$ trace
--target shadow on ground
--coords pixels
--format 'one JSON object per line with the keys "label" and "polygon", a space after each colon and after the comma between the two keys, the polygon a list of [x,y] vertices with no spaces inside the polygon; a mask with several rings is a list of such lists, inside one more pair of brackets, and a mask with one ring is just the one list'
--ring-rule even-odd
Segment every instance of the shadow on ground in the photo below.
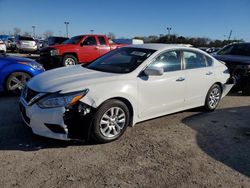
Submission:
{"label": "shadow on ground", "polygon": [[250,106],[233,108],[217,110],[211,113],[203,113],[192,116],[185,118],[182,122],[197,131],[197,143],[200,148],[206,153],[210,156],[218,161],[247,176],[250,177]]}

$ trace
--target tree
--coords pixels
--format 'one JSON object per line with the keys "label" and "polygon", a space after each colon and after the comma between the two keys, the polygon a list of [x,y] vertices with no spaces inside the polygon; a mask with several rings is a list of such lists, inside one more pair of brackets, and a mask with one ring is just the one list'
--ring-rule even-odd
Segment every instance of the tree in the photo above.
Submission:
{"label": "tree", "polygon": [[46,30],[43,34],[45,39],[46,39],[51,36],[53,36],[53,31],[49,30]]}
{"label": "tree", "polygon": [[112,40],[116,38],[115,34],[112,32],[110,32],[107,34],[108,38],[112,39]]}
{"label": "tree", "polygon": [[21,33],[21,29],[17,27],[15,27],[14,29],[13,27],[13,32],[14,36],[22,34]]}

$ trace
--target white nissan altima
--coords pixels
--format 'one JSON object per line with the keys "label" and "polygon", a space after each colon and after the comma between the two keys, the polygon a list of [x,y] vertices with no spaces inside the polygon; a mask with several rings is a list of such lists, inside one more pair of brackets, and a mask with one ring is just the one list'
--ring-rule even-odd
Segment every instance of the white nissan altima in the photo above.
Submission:
{"label": "white nissan altima", "polygon": [[20,101],[20,108],[23,119],[26,124],[30,126],[34,134],[52,138],[64,140],[94,138],[99,142],[103,143],[112,141],[120,137],[124,132],[128,126],[132,126],[141,121],[192,108],[201,106],[210,111],[216,108],[221,98],[227,94],[233,85],[227,83],[230,76],[226,66],[203,51],[181,45],[145,44],[125,47],[112,51],[89,64],[80,65],[56,69],[48,71],[33,78],[24,89]]}

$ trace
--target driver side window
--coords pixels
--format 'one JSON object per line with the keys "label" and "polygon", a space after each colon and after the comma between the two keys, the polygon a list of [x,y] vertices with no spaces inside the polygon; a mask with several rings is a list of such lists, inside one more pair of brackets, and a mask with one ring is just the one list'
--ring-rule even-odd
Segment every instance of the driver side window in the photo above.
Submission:
{"label": "driver side window", "polygon": [[95,37],[90,37],[86,38],[83,42],[82,45],[88,46],[97,45],[97,43]]}
{"label": "driver side window", "polygon": [[181,70],[181,64],[180,51],[169,51],[161,54],[154,60],[155,61],[148,66],[151,67],[162,67],[164,71],[164,72],[168,72]]}

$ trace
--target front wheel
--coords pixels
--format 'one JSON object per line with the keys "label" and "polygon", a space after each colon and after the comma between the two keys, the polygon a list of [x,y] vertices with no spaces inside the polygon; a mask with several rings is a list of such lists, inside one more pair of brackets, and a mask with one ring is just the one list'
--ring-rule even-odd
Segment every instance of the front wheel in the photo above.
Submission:
{"label": "front wheel", "polygon": [[25,85],[31,78],[32,77],[28,74],[24,72],[15,72],[11,74],[10,75],[7,79],[6,82],[6,88],[7,92],[9,92],[13,94],[20,94],[21,92],[21,91]]}
{"label": "front wheel", "polygon": [[122,136],[126,129],[130,121],[130,115],[128,107],[122,102],[118,100],[109,100],[102,105],[100,107],[97,111],[94,118],[93,125],[92,134],[96,141],[100,143],[105,143],[113,141],[117,139]]}
{"label": "front wheel", "polygon": [[75,56],[71,55],[65,55],[63,59],[63,66],[67,66],[65,67],[69,66],[76,65],[78,62],[77,58]]}
{"label": "front wheel", "polygon": [[209,90],[206,97],[205,104],[204,106],[207,111],[211,111],[215,110],[219,103],[221,98],[222,92],[221,88],[218,84],[214,84]]}

